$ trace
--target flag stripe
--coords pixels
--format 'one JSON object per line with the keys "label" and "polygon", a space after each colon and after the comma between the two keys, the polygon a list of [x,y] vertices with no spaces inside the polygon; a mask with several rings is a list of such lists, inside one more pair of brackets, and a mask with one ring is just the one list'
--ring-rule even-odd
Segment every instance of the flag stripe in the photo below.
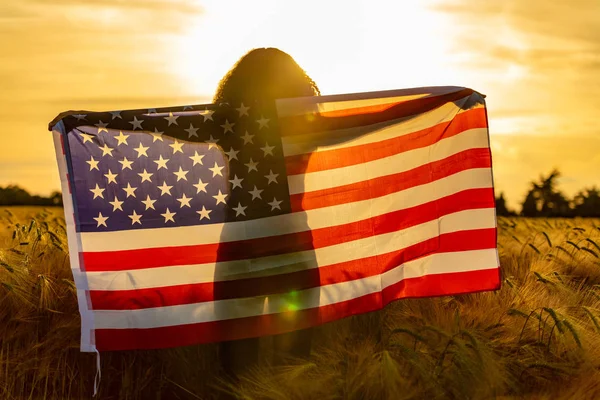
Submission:
{"label": "flag stripe", "polygon": [[168,247],[218,243],[281,235],[303,231],[307,228],[316,229],[358,221],[390,212],[412,207],[466,190],[480,188],[492,188],[492,178],[490,168],[466,170],[436,181],[377,198],[330,207],[248,221],[230,222],[224,230],[224,224],[216,224],[154,229],[139,229],[127,231],[99,232],[81,232],[82,248],[84,252],[98,252],[124,250],[143,248],[163,248]]}
{"label": "flag stripe", "polygon": [[236,298],[271,295],[301,290],[359,279],[380,274],[404,263],[435,252],[440,253],[496,248],[496,228],[453,232],[428,239],[416,244],[390,253],[372,256],[341,263],[333,264],[289,273],[256,278],[238,279],[234,280],[128,290],[93,290],[89,292],[94,310],[123,310],[170,306]]}
{"label": "flag stripe", "polygon": [[269,276],[342,263],[393,252],[399,249],[409,247],[436,237],[441,234],[452,234],[459,231],[484,230],[496,227],[495,208],[464,210],[428,222],[393,232],[312,250],[275,256],[226,262],[170,266],[151,269],[99,272],[89,272],[84,275],[75,275],[75,280],[78,287],[94,290],[129,290],[207,282]]}
{"label": "flag stripe", "polygon": [[413,207],[392,212],[355,222],[284,235],[280,235],[276,241],[269,237],[230,242],[190,246],[129,250],[109,252],[83,252],[83,258],[87,271],[107,271],[152,268],[173,265],[184,265],[254,258],[310,250],[395,231],[436,219],[444,215],[468,209],[487,208],[494,206],[493,188],[471,189]]}
{"label": "flag stripe", "polygon": [[[308,309],[337,303],[380,291],[386,287],[404,279],[425,276],[425,275],[478,270],[485,266],[498,265],[497,252],[494,248],[459,252],[435,253],[403,264],[380,275],[298,291],[294,300],[300,309]],[[241,318],[263,314],[272,314],[289,309],[289,296],[285,294],[276,294],[269,297],[266,304],[263,297],[239,298],[174,306],[131,310],[93,310],[97,329],[110,328],[124,329],[130,327],[145,328],[202,322],[225,319]]]}
{"label": "flag stripe", "polygon": [[469,169],[491,168],[490,150],[481,148],[466,150],[441,160],[418,167],[408,171],[332,188],[297,194],[290,196],[292,212],[296,212],[360,201],[383,196],[433,182],[438,180]]}
{"label": "flag stripe", "polygon": [[376,160],[420,148],[426,147],[470,129],[487,127],[485,109],[478,108],[457,115],[452,120],[435,125],[431,127],[388,139],[366,144],[358,144],[344,148],[286,157],[286,169],[288,176],[350,166]]}
{"label": "flag stripe", "polygon": [[463,151],[475,148],[488,148],[488,133],[486,128],[477,128],[464,131],[457,135],[440,141],[432,145],[383,158],[354,165],[304,174],[288,176],[289,191],[291,195],[325,189],[333,187],[355,183],[383,176],[407,171],[419,167],[425,163],[438,161]]}

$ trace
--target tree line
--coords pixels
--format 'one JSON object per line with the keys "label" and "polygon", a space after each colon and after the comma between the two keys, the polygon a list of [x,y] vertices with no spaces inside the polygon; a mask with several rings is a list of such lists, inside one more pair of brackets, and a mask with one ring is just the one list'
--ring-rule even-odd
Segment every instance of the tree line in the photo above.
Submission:
{"label": "tree line", "polygon": [[56,191],[51,193],[51,195],[47,197],[35,195],[32,195],[24,189],[16,185],[9,185],[5,187],[0,187],[0,206],[24,205],[39,206],[62,206],[62,196],[60,192]]}
{"label": "tree line", "polygon": [[600,189],[595,187],[585,188],[579,191],[573,198],[569,198],[556,188],[557,180],[561,175],[558,169],[554,169],[547,176],[541,175],[539,180],[530,182],[530,188],[521,204],[521,208],[520,212],[516,212],[507,208],[503,193],[496,198],[496,207],[498,215],[507,216],[514,216],[518,215],[528,217],[564,217],[568,218],[577,217],[589,217],[600,218]]}

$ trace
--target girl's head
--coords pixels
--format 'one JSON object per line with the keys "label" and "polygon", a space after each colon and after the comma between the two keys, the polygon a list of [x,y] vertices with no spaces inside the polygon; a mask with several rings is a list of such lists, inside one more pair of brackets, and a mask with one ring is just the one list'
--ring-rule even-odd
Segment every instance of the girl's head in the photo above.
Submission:
{"label": "girl's head", "polygon": [[260,48],[252,50],[242,57],[221,80],[213,100],[214,103],[227,102],[231,104],[236,104],[244,102],[272,100],[280,98],[311,96],[320,95],[320,92],[316,84],[294,60],[290,55],[276,48]]}

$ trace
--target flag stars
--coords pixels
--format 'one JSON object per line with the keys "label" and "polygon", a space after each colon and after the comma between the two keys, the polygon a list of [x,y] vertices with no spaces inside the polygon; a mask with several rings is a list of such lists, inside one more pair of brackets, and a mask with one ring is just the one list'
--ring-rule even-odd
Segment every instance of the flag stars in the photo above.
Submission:
{"label": "flag stars", "polygon": [[275,211],[273,210],[277,209],[281,210],[280,204],[284,201],[278,201],[275,197],[272,202],[266,203],[268,204],[272,207],[271,210],[271,211]]}
{"label": "flag stars", "polygon": [[265,146],[260,149],[264,152],[264,156],[265,158],[268,154],[269,155],[273,156],[273,151],[275,148],[275,146],[269,146],[268,143],[265,143]]}
{"label": "flag stars", "polygon": [[148,157],[147,152],[147,151],[149,148],[142,145],[142,143],[140,143],[138,147],[133,149],[138,153],[137,157],[139,158],[142,156]]}
{"label": "flag stars", "polygon": [[233,149],[235,148],[231,147],[229,151],[223,153],[227,154],[228,158],[230,161],[234,159],[238,161],[237,154],[240,152]]}
{"label": "flag stars", "polygon": [[239,117],[245,116],[243,115],[249,116],[248,111],[251,108],[243,105],[245,104],[241,103],[240,107],[235,109],[239,112]]}
{"label": "flag stars", "polygon": [[214,111],[212,110],[203,110],[199,112],[199,115],[203,116],[204,118],[203,122],[205,122],[208,120],[214,121],[212,117],[212,116],[214,113]]}
{"label": "flag stars", "polygon": [[108,124],[109,123],[102,122],[104,121],[100,121],[95,125],[98,129],[98,134],[104,132],[108,133],[108,129],[106,128]]}
{"label": "flag stars", "polygon": [[154,161],[157,165],[157,170],[160,170],[161,168],[168,169],[166,165],[169,160],[170,159],[165,159],[160,155],[158,160],[154,160]]}
{"label": "flag stars", "polygon": [[214,139],[212,135],[211,134],[209,140],[206,141],[207,145],[208,143],[209,145],[208,149],[210,150],[212,148],[217,148],[217,147],[216,143],[220,140],[218,139]]}
{"label": "flag stars", "polygon": [[265,118],[262,116],[260,117],[262,118],[256,121],[259,125],[259,129],[262,129],[263,127],[268,128],[268,124],[270,120]]}
{"label": "flag stars", "polygon": [[99,212],[98,217],[93,217],[93,218],[97,223],[97,227],[98,227],[102,226],[107,227],[107,226],[106,222],[109,217],[107,217],[103,216],[101,212]]}
{"label": "flag stars", "polygon": [[250,190],[249,192],[252,196],[252,200],[258,199],[257,198],[262,200],[261,194],[263,191],[264,190],[259,190],[255,185],[254,188],[251,192]]}
{"label": "flag stars", "polygon": [[90,159],[91,160],[86,161],[86,163],[88,163],[90,167],[90,171],[92,171],[94,169],[98,170],[99,171],[98,165],[99,161],[96,161],[92,155]]}
{"label": "flag stars", "polygon": [[214,196],[212,196],[216,201],[216,205],[220,204],[221,203],[226,204],[226,202],[225,200],[227,196],[227,194],[223,194],[220,189],[218,193],[218,194]]}
{"label": "flag stars", "polygon": [[168,146],[172,147],[173,151],[173,155],[174,154],[178,152],[184,153],[183,152],[182,148],[184,144],[185,143],[181,143],[176,140],[171,144]]}
{"label": "flag stars", "polygon": [[190,205],[190,201],[192,200],[191,196],[189,199],[184,193],[182,196],[182,197],[176,200],[180,202],[180,206],[181,208],[186,207],[191,207]]}
{"label": "flag stars", "polygon": [[210,216],[209,215],[212,211],[213,210],[208,210],[204,207],[206,206],[202,206],[202,210],[198,211],[195,212],[198,213],[200,217],[200,220],[202,220],[205,218],[209,220],[210,220]]}
{"label": "flag stars", "polygon": [[253,144],[253,139],[254,135],[250,135],[248,131],[246,131],[244,136],[240,137],[244,140],[244,145],[249,144]]}
{"label": "flag stars", "polygon": [[75,117],[78,121],[81,120],[85,120],[87,116],[86,114],[74,114],[73,117]]}
{"label": "flag stars", "polygon": [[95,188],[89,190],[94,194],[93,200],[99,197],[103,199],[104,199],[103,194],[103,193],[105,190],[104,188],[100,188],[98,184],[96,184]]}
{"label": "flag stars", "polygon": [[194,188],[195,186],[197,190],[197,194],[199,194],[201,192],[207,193],[206,188],[206,187],[208,184],[209,183],[205,183],[200,179],[199,179],[197,184],[193,184]]}
{"label": "flag stars", "polygon": [[174,116],[172,112],[169,112],[169,116],[168,117],[164,117],[168,122],[168,126],[170,126],[173,124],[178,125],[178,123],[176,121],[179,116]]}
{"label": "flag stars", "polygon": [[119,135],[114,137],[117,141],[117,146],[122,145],[120,144],[128,145],[127,140],[127,138],[131,135],[124,135],[122,131],[119,131]]}
{"label": "flag stars", "polygon": [[117,210],[123,211],[122,206],[122,205],[124,202],[119,200],[117,196],[115,194],[114,201],[108,203],[111,204],[113,207],[113,212],[115,212]]}
{"label": "flag stars", "polygon": [[107,179],[108,180],[108,184],[113,183],[117,184],[116,177],[119,175],[117,174],[113,174],[111,170],[112,169],[109,169],[107,174],[104,174],[104,175]]}
{"label": "flag stars", "polygon": [[137,223],[141,225],[141,220],[142,214],[140,214],[138,215],[135,210],[134,210],[132,215],[129,215],[129,217],[132,221],[132,225],[136,224]]}
{"label": "flag stars", "polygon": [[150,179],[153,174],[146,171],[146,169],[143,169],[145,170],[141,173],[138,173],[138,174],[141,178],[141,183],[142,183],[146,181],[151,182],[151,179]]}
{"label": "flag stars", "polygon": [[274,183],[277,184],[277,176],[278,178],[279,174],[274,174],[271,169],[270,172],[268,175],[264,175],[266,176],[264,177],[268,179],[268,184]]}
{"label": "flag stars", "polygon": [[127,198],[132,197],[136,198],[135,191],[138,188],[136,187],[131,187],[130,183],[127,183],[127,187],[122,189],[127,193],[126,199]]}
{"label": "flag stars", "polygon": [[112,116],[112,120],[116,119],[117,118],[122,119],[121,113],[122,111],[118,110],[120,111],[111,111],[110,113]]}
{"label": "flag stars", "polygon": [[161,190],[161,196],[166,194],[171,195],[170,190],[171,190],[173,186],[170,186],[166,184],[166,181],[164,181],[162,186],[157,186],[158,189]]}
{"label": "flag stars", "polygon": [[215,167],[208,168],[211,172],[212,170],[213,176],[211,177],[214,177],[218,175],[221,176],[223,176],[222,172],[221,172],[224,167],[225,166],[219,166],[215,161],[214,166]]}
{"label": "flag stars", "polygon": [[168,221],[175,222],[174,217],[176,214],[176,212],[170,212],[169,208],[167,206],[165,213],[161,214],[165,219],[165,223],[170,222]]}
{"label": "flag stars", "polygon": [[134,119],[128,123],[132,124],[133,130],[135,130],[139,128],[140,130],[143,129],[141,125],[144,120],[137,120],[137,118],[138,117],[134,116]]}
{"label": "flag stars", "polygon": [[85,133],[79,133],[83,140],[83,144],[87,143],[88,142],[93,143],[93,140],[91,140],[95,137],[93,135]]}
{"label": "flag stars", "polygon": [[100,149],[102,152],[103,153],[102,156],[104,156],[108,155],[112,157],[112,151],[115,149],[108,147],[109,146],[105,143],[103,147],[100,147]]}
{"label": "flag stars", "polygon": [[252,158],[251,157],[249,163],[243,164],[248,167],[248,172],[253,171],[251,170],[258,171],[257,168],[258,162],[254,162]]}
{"label": "flag stars", "polygon": [[154,211],[154,203],[158,200],[152,200],[148,194],[146,200],[141,201],[141,203],[145,205],[146,209],[145,210],[153,209]]}
{"label": "flag stars", "polygon": [[133,161],[129,161],[125,156],[123,159],[124,160],[118,161],[122,166],[122,170],[128,169],[132,170],[131,166],[133,163]]}
{"label": "flag stars", "polygon": [[153,137],[153,143],[158,140],[160,141],[164,141],[163,140],[162,136],[164,132],[158,131],[156,127],[155,130],[155,131],[150,133]]}
{"label": "flag stars", "polygon": [[194,128],[194,127],[190,122],[190,127],[186,129],[184,129],[187,133],[188,131],[188,138],[191,138],[192,136],[197,137],[199,137],[198,136],[197,132],[199,128]]}
{"label": "flag stars", "polygon": [[231,182],[233,186],[232,185],[232,190],[236,188],[237,187],[242,188],[241,183],[243,180],[243,178],[238,178],[237,175],[234,175],[234,179],[228,181]]}
{"label": "flag stars", "polygon": [[232,209],[236,211],[236,217],[240,215],[246,215],[245,212],[245,208],[246,210],[247,206],[242,206],[241,203],[238,203],[238,206],[233,208]]}
{"label": "flag stars", "polygon": [[188,181],[187,180],[186,176],[189,171],[186,171],[182,170],[181,165],[179,168],[179,171],[173,172],[177,177],[177,182],[178,182],[182,179],[186,181]]}
{"label": "flag stars", "polygon": [[221,125],[220,125],[224,130],[224,134],[228,133],[229,132],[233,133],[233,125],[234,127],[235,123],[230,123],[226,118],[225,124]]}
{"label": "flag stars", "polygon": [[197,164],[203,165],[202,159],[204,158],[204,155],[199,155],[197,151],[195,151],[194,154],[194,156],[189,156],[189,157],[193,162],[193,166],[195,166]]}

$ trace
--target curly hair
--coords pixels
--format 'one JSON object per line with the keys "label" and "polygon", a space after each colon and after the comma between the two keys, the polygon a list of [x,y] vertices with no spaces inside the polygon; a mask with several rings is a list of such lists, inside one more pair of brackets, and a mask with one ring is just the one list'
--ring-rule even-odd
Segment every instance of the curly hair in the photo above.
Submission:
{"label": "curly hair", "polygon": [[269,100],[281,98],[312,96],[319,96],[320,92],[316,84],[290,55],[276,48],[258,48],[250,51],[240,58],[236,63],[221,80],[213,100],[214,103],[226,102],[233,104],[244,102]]}

